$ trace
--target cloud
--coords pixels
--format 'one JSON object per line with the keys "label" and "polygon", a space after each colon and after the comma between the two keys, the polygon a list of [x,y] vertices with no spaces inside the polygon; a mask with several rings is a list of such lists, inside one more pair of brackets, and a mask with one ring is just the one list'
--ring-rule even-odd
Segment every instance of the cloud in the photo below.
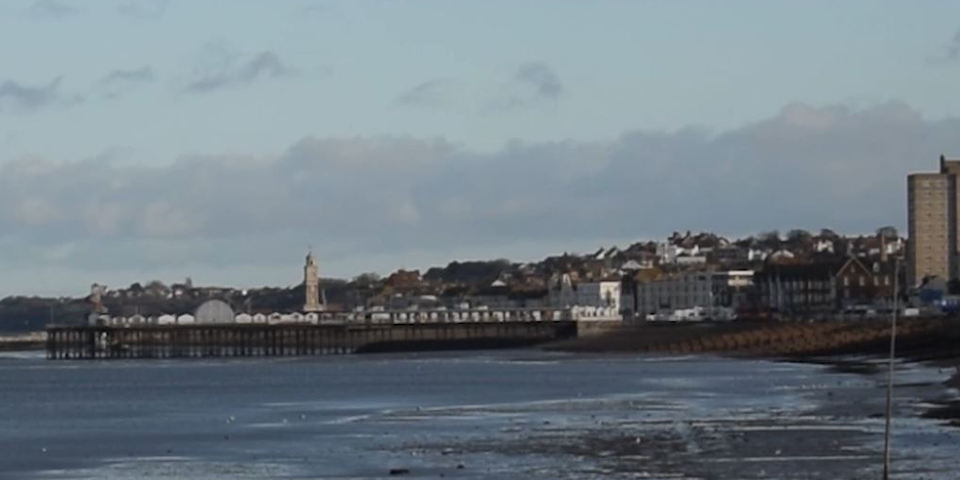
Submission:
{"label": "cloud", "polygon": [[78,15],[83,11],[73,6],[54,0],[37,0],[27,10],[29,15],[38,19],[59,19]]}
{"label": "cloud", "polygon": [[70,244],[69,253],[56,264],[91,270],[168,268],[180,264],[188,272],[221,265],[264,268],[291,261],[307,244],[349,266],[373,255],[401,262],[427,251],[440,261],[455,252],[490,252],[511,257],[518,245],[599,244],[622,238],[659,238],[674,230],[707,229],[733,235],[776,229],[827,227],[846,232],[869,232],[882,225],[905,226],[906,174],[936,169],[939,154],[960,154],[960,119],[927,120],[905,104],[892,102],[859,109],[836,105],[818,107],[794,102],[767,119],[720,133],[691,128],[671,132],[631,131],[611,140],[586,142],[511,143],[496,152],[477,153],[449,141],[399,137],[345,138],[304,138],[270,158],[203,156],[184,158],[166,166],[150,167],[104,158],[62,163],[25,159],[0,166],[0,265],[22,268],[44,265],[45,253]]}
{"label": "cloud", "polygon": [[442,78],[425,81],[401,93],[395,100],[395,104],[406,107],[450,109],[476,113],[484,113],[530,107],[548,106],[561,99],[565,91],[559,76],[546,62],[534,61],[521,64],[511,76],[490,87],[472,86],[456,79]]}
{"label": "cloud", "polygon": [[165,14],[169,5],[169,0],[138,0],[123,2],[117,6],[117,12],[121,15],[140,20],[158,20]]}
{"label": "cloud", "polygon": [[105,83],[116,82],[131,82],[135,83],[142,82],[151,82],[156,78],[152,68],[145,66],[135,69],[127,69],[129,70],[119,69],[115,70],[107,74],[101,81]]}
{"label": "cloud", "polygon": [[196,94],[209,93],[235,86],[250,84],[258,80],[282,78],[293,74],[293,69],[284,63],[277,53],[270,51],[263,51],[251,57],[241,58],[220,48],[211,48],[209,52],[205,63],[198,68],[194,79],[189,82],[182,88],[182,92]]}
{"label": "cloud", "polygon": [[400,94],[395,101],[398,105],[416,107],[437,107],[448,106],[463,100],[463,87],[459,82],[449,79],[436,79],[421,83]]}
{"label": "cloud", "polygon": [[110,72],[100,79],[97,83],[96,89],[106,98],[117,98],[141,85],[152,83],[156,80],[156,75],[152,68],[148,66],[143,66],[139,68],[129,69],[117,69]]}
{"label": "cloud", "polygon": [[946,56],[947,60],[960,60],[960,30],[958,30],[948,44],[946,50]]}
{"label": "cloud", "polygon": [[0,112],[10,109],[21,111],[32,111],[46,106],[59,104],[66,105],[77,103],[84,100],[81,96],[68,97],[61,93],[60,88],[62,77],[58,77],[44,85],[30,85],[10,80],[0,81]]}
{"label": "cloud", "polygon": [[558,74],[550,67],[542,62],[529,62],[519,67],[514,77],[516,81],[527,84],[533,88],[536,96],[540,98],[551,99],[559,98],[563,94],[563,89]]}
{"label": "cloud", "polygon": [[550,66],[543,62],[536,61],[526,63],[518,67],[511,80],[501,87],[500,91],[489,103],[489,107],[493,109],[512,109],[548,105],[560,99],[565,92],[559,76]]}

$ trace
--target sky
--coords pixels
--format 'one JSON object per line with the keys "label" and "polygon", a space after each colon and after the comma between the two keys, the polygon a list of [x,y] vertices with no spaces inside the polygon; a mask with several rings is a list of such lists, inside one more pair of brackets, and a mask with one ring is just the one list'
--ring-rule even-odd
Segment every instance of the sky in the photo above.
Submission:
{"label": "sky", "polygon": [[520,261],[664,237],[676,230],[709,230],[732,236],[799,228],[865,233],[888,224],[905,231],[907,173],[936,169],[938,155],[960,156],[960,3],[859,1],[481,1],[7,0],[0,2],[0,295],[83,295],[94,281],[117,287],[155,279],[242,287],[297,284],[305,252],[312,247],[325,278],[443,265],[452,260],[506,258]]}

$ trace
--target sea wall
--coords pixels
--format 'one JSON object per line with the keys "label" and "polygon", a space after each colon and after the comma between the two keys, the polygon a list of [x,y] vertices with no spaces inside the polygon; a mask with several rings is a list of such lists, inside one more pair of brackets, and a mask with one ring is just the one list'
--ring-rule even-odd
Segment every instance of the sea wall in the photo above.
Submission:
{"label": "sea wall", "polygon": [[[625,352],[671,354],[714,353],[771,356],[795,356],[882,353],[889,348],[890,322],[881,320],[866,321],[746,322],[683,324],[639,324],[596,335],[584,335],[577,339],[552,344],[550,348],[568,351],[591,352]],[[900,350],[916,356],[960,356],[960,319],[922,318],[900,321],[898,332]]]}
{"label": "sea wall", "polygon": [[579,320],[576,322],[577,328],[577,337],[589,337],[607,334],[622,329],[624,324],[622,320],[616,319],[609,320]]}

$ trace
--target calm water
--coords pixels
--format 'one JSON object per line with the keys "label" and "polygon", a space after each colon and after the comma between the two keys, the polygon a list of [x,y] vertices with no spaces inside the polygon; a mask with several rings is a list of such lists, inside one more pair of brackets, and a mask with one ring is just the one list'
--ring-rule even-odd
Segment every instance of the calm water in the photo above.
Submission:
{"label": "calm water", "polygon": [[[833,373],[819,366],[696,357],[672,359],[621,357],[580,357],[531,351],[500,351],[254,360],[88,362],[50,362],[31,354],[0,357],[0,478],[142,479],[390,478],[390,468],[408,469],[410,478],[876,478],[883,401],[879,377]],[[944,393],[935,383],[945,378],[934,369],[913,368],[901,374],[896,442],[898,478],[960,478],[960,430],[915,417],[922,400]]]}

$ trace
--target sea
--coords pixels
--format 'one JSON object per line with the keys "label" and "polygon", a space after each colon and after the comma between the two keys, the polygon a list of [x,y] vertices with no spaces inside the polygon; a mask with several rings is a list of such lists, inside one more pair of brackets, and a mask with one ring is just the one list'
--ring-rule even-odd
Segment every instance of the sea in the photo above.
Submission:
{"label": "sea", "polygon": [[[0,353],[0,479],[363,479],[386,478],[516,479],[879,479],[883,444],[885,375],[881,368],[852,373],[826,365],[701,356],[657,358],[622,355],[577,355],[527,349],[285,358],[98,361],[50,361],[40,352]],[[892,445],[892,478],[960,479],[960,429],[921,416],[933,403],[958,394],[940,385],[952,372],[922,365],[900,365],[896,379]]]}

